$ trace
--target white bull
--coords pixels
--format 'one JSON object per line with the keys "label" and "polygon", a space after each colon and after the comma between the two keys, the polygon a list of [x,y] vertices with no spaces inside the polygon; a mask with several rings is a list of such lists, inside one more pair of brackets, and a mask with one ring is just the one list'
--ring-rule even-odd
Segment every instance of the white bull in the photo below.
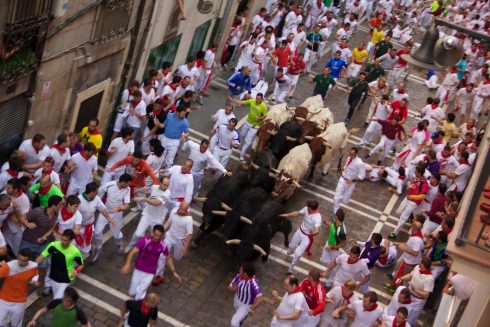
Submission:
{"label": "white bull", "polygon": [[280,162],[277,170],[273,170],[277,173],[276,178],[276,184],[272,194],[275,197],[282,195],[287,199],[291,196],[295,189],[295,188],[300,187],[299,181],[304,177],[308,170],[312,157],[312,153],[308,144],[307,143],[294,147]]}
{"label": "white bull", "polygon": [[323,108],[324,106],[324,102],[320,94],[315,96],[309,97],[304,100],[304,102],[298,107],[304,107],[308,109],[309,111],[311,110],[315,110],[315,111],[319,108]]}
{"label": "white bull", "polygon": [[270,121],[274,123],[277,127],[278,128],[285,122],[291,120],[292,117],[294,113],[294,109],[295,108],[291,109],[288,108],[286,103],[281,103],[283,104],[278,104],[270,107],[264,121]]}
{"label": "white bull", "polygon": [[333,114],[330,110],[329,108],[321,108],[317,109],[318,110],[313,109],[309,109],[309,114],[307,120],[317,123],[319,128],[323,130],[334,123],[334,118]]}

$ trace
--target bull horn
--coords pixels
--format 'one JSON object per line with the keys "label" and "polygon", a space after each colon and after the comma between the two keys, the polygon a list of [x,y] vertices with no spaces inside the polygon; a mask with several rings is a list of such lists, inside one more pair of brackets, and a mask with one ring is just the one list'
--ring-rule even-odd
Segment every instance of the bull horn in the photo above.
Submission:
{"label": "bull horn", "polygon": [[285,137],[287,141],[293,141],[293,142],[297,141],[297,138],[289,137],[291,136],[287,136]]}
{"label": "bull horn", "polygon": [[291,108],[286,106],[286,110],[288,110],[295,111],[296,109],[296,107],[291,107]]}
{"label": "bull horn", "polygon": [[301,188],[302,186],[295,180],[292,181],[292,182],[296,188]]}
{"label": "bull horn", "polygon": [[216,210],[212,210],[212,214],[214,215],[221,216],[226,216],[226,211]]}
{"label": "bull horn", "polygon": [[252,225],[253,223],[251,220],[243,216],[240,216],[240,220],[245,223]]}
{"label": "bull horn", "polygon": [[240,244],[241,240],[237,239],[232,239],[225,242],[225,243],[229,245],[236,245]]}
{"label": "bull horn", "polygon": [[204,203],[207,199],[207,197],[197,197],[197,196],[193,198],[196,202],[199,202]]}
{"label": "bull horn", "polygon": [[311,136],[305,136],[304,138],[307,140],[311,140],[315,137]]}
{"label": "bull horn", "polygon": [[280,172],[280,171],[276,169],[271,167],[270,170],[277,174],[281,173]]}
{"label": "bull horn", "polygon": [[356,134],[359,130],[359,128],[353,128],[348,132],[351,134]]}
{"label": "bull horn", "polygon": [[269,172],[269,176],[275,178],[277,178],[277,174],[275,174],[271,172]]}
{"label": "bull horn", "polygon": [[251,161],[251,166],[255,169],[259,169],[260,167],[260,166],[252,162]]}
{"label": "bull horn", "polygon": [[232,208],[228,206],[228,205],[223,202],[221,202],[221,207],[227,211],[231,211],[232,209]]}
{"label": "bull horn", "polygon": [[261,253],[261,255],[265,257],[266,255],[267,257],[267,253],[259,246],[255,244],[253,245],[254,249],[255,250]]}
{"label": "bull horn", "polygon": [[272,135],[273,136],[277,134],[277,131],[266,130],[268,134]]}
{"label": "bull horn", "polygon": [[300,122],[305,122],[306,119],[302,117],[295,117],[296,120]]}

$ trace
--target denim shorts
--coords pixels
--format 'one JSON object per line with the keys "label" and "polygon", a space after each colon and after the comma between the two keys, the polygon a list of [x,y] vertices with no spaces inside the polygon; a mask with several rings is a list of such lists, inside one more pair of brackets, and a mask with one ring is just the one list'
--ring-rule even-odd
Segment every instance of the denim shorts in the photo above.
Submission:
{"label": "denim shorts", "polygon": [[[22,240],[21,244],[20,249],[27,248],[31,249],[32,253],[31,259],[35,261],[41,254],[47,245],[49,243],[41,244],[35,244]],[[46,258],[44,258],[44,259],[39,265],[40,268],[46,268],[48,264],[48,262]]]}

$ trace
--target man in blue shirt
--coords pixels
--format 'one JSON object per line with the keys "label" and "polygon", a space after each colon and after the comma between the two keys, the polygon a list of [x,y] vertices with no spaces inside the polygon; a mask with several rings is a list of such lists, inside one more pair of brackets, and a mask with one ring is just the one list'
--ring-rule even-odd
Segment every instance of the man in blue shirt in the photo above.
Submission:
{"label": "man in blue shirt", "polygon": [[311,71],[312,65],[318,61],[319,57],[319,49],[320,45],[323,40],[323,36],[319,33],[320,31],[320,27],[321,26],[317,25],[313,28],[313,32],[309,33],[307,37],[307,48],[305,52],[304,60],[306,64],[306,70],[308,74]]}
{"label": "man in blue shirt", "polygon": [[238,98],[246,89],[250,95],[252,89],[250,73],[251,73],[251,68],[248,66],[244,66],[242,69],[232,74],[227,81],[228,87],[231,93],[232,97]]}
{"label": "man in blue shirt", "polygon": [[330,76],[334,78],[336,82],[340,77],[346,73],[347,65],[345,61],[341,59],[341,51],[337,50],[334,55],[334,57],[329,60],[326,65],[326,67],[330,68]]}
{"label": "man in blue shirt", "polygon": [[188,121],[186,117],[187,109],[184,105],[179,105],[174,113],[169,113],[164,123],[164,129],[165,127],[162,143],[165,149],[163,154],[164,158],[164,169],[167,169],[173,166],[174,159],[181,141],[185,141],[188,136],[189,132],[189,126]]}

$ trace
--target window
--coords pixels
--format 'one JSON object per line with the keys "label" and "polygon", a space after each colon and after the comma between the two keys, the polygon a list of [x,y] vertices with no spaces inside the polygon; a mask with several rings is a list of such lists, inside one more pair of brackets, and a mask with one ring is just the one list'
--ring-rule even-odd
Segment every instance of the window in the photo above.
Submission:
{"label": "window", "polygon": [[189,48],[188,57],[191,56],[195,57],[197,53],[201,50],[203,50],[204,43],[206,39],[210,25],[211,25],[211,20],[208,20],[208,21],[202,24],[195,29],[193,39],[191,44]]}
{"label": "window", "polygon": [[130,17],[132,1],[126,0],[105,0],[100,6],[96,27],[93,39],[95,40],[106,41],[114,39],[127,32]]}
{"label": "window", "polygon": [[179,46],[181,39],[182,34],[177,35],[172,38],[168,40],[159,46],[151,50],[146,67],[145,76],[150,69],[157,69],[161,68],[161,66],[165,61],[174,62]]}
{"label": "window", "polygon": [[33,19],[44,17],[48,15],[52,5],[52,0],[15,0],[10,3],[8,10],[8,23],[15,23],[24,22]]}

